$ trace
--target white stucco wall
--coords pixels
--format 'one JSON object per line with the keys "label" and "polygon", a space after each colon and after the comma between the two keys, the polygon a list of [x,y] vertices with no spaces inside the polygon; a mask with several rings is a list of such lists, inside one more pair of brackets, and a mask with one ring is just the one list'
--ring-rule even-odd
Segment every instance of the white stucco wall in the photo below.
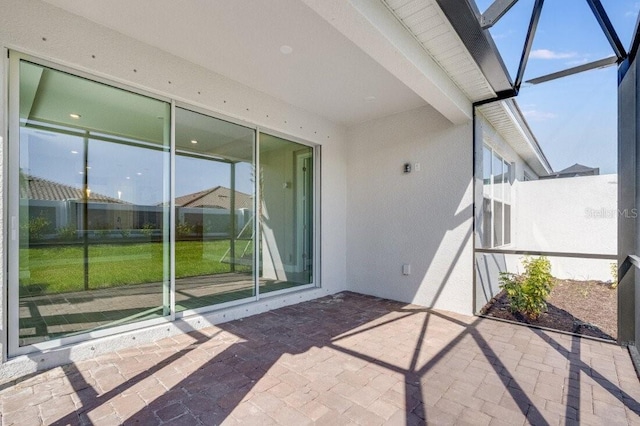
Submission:
{"label": "white stucco wall", "polygon": [[[348,132],[348,213],[347,270],[348,288],[356,292],[468,314],[472,313],[472,123],[455,126],[430,107],[424,107],[353,127]],[[411,264],[411,274],[406,276],[401,273],[403,264]],[[413,171],[407,174],[403,173],[403,163],[412,163]],[[420,171],[415,167],[420,162]]]}
{"label": "white stucco wall", "polygon": [[[85,358],[106,350],[147,341],[191,327],[203,327],[209,324],[249,315],[279,306],[306,300],[346,289],[346,163],[345,132],[343,128],[321,117],[316,116],[188,62],[38,0],[2,0],[0,18],[0,47],[12,49],[114,81],[126,84],[279,132],[321,145],[322,207],[321,216],[322,288],[299,295],[278,296],[228,311],[215,313],[184,321],[174,327],[158,327],[132,333],[138,338],[134,341],[125,335],[51,352],[34,357],[20,357],[0,368],[0,379],[4,376],[32,371],[37,368]],[[2,329],[2,353],[6,345],[5,334],[7,326],[3,320]],[[5,102],[0,102],[0,117],[6,118]],[[2,306],[6,307],[6,289],[2,289]],[[0,282],[7,281],[2,268],[0,272]],[[0,254],[5,250],[4,239],[0,243]],[[6,129],[3,125],[0,137],[6,137]],[[2,71],[6,69],[6,50],[4,56]],[[6,202],[3,186],[0,198]],[[0,160],[6,155],[5,144]],[[4,310],[0,318],[6,318]]]}
{"label": "white stucco wall", "polygon": [[[589,176],[521,182],[517,182],[514,186],[515,201],[513,209],[513,245],[515,249],[563,252],[617,255],[617,174],[609,175]],[[612,279],[609,265],[615,260],[551,258],[553,275],[559,278],[584,280],[591,279],[607,281]],[[620,212],[631,216],[635,212]]]}

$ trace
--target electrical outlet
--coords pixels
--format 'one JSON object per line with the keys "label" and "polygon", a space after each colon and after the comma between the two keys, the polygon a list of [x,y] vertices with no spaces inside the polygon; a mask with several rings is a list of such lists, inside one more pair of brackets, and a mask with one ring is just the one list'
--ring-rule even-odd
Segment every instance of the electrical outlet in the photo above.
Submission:
{"label": "electrical outlet", "polygon": [[409,264],[403,264],[402,269],[403,276],[404,275],[410,275],[411,271],[411,265]]}

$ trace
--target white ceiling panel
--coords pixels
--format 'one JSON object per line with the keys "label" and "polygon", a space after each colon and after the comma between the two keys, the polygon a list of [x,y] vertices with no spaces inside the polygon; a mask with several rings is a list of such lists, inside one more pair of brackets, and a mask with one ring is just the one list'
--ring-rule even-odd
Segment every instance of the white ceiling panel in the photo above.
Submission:
{"label": "white ceiling panel", "polygon": [[[434,0],[382,0],[396,16],[423,46],[426,50],[451,78],[462,91],[473,101],[478,101],[494,97],[495,93],[492,88],[437,4]],[[466,65],[461,67],[461,63]]]}
{"label": "white ceiling panel", "polygon": [[[425,105],[425,101],[303,3],[297,0],[275,0],[263,1],[241,0],[226,1],[168,0],[44,0],[52,4],[104,26],[163,50],[296,106],[345,125],[350,125]],[[280,48],[285,45],[292,48],[291,54],[282,54]]]}

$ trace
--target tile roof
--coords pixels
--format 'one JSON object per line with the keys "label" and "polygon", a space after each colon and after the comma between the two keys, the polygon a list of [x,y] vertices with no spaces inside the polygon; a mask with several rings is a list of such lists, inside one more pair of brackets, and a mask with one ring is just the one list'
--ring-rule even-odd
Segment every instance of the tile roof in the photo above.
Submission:
{"label": "tile roof", "polygon": [[[67,185],[30,175],[23,175],[20,182],[20,198],[25,198],[35,200],[63,201],[72,200],[83,200],[83,194],[82,188]],[[129,204],[129,203],[91,191],[89,195],[89,201],[96,202],[124,204]]]}
{"label": "tile roof", "polygon": [[[231,202],[231,189],[221,186],[215,187],[198,192],[181,196],[176,198],[176,206],[183,207],[204,208],[212,208],[229,209]],[[251,209],[253,205],[253,196],[235,190],[235,209],[244,208]]]}

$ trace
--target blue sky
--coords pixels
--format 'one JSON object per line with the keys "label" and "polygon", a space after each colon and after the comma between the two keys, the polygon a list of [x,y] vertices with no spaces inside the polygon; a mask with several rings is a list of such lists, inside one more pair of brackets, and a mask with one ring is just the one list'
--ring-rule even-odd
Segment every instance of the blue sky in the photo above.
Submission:
{"label": "blue sky", "polygon": [[[612,56],[613,52],[585,0],[547,0],[544,5],[521,90],[517,101],[555,171],[577,163],[600,168],[602,173],[617,173],[617,66],[595,70],[537,85],[526,84],[526,80]],[[490,31],[511,75],[515,79],[534,0],[520,0]],[[640,5],[640,1],[624,0],[601,0],[626,49],[630,45]],[[479,10],[484,11],[494,0],[476,0]]]}

